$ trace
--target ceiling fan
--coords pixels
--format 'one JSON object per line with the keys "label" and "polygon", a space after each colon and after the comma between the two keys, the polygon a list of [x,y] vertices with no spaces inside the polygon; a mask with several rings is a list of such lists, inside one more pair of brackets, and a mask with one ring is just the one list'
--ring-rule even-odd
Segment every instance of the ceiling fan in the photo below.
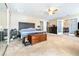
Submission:
{"label": "ceiling fan", "polygon": [[59,11],[58,8],[54,8],[52,7],[48,9],[48,14],[51,15],[55,14]]}

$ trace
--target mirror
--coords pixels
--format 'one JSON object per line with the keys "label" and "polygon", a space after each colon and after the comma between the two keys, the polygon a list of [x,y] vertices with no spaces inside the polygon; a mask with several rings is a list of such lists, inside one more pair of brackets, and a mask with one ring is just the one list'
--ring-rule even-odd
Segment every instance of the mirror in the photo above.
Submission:
{"label": "mirror", "polygon": [[4,3],[0,3],[0,55],[4,55],[5,49],[7,45],[7,9]]}

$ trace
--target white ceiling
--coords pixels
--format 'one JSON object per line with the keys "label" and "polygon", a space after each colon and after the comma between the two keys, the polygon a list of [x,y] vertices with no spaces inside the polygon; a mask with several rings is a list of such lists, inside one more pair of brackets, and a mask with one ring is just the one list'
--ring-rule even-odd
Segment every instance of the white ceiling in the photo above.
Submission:
{"label": "white ceiling", "polygon": [[[22,13],[28,16],[32,16],[38,18],[45,19],[49,19],[57,17],[58,18],[70,15],[79,14],[79,4],[75,3],[68,3],[70,4],[66,3],[65,4],[63,3],[58,3],[56,4],[52,3],[54,4],[46,3],[34,3],[36,4],[32,3],[10,3],[6,4],[8,5],[11,10],[11,11],[15,12]],[[59,8],[60,12],[57,13],[51,16],[49,16],[47,11],[49,7],[50,8],[51,7],[54,7]]]}

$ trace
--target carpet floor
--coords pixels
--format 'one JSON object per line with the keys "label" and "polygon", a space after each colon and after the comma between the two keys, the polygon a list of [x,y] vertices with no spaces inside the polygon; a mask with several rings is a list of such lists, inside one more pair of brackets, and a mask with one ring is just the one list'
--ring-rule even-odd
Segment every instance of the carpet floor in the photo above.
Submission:
{"label": "carpet floor", "polygon": [[38,43],[34,45],[30,45],[25,47],[22,43],[22,40],[18,39],[11,42],[10,43],[7,50],[5,54],[5,56],[79,56],[79,37],[65,35],[61,35],[47,34],[47,41],[44,41],[40,43]]}

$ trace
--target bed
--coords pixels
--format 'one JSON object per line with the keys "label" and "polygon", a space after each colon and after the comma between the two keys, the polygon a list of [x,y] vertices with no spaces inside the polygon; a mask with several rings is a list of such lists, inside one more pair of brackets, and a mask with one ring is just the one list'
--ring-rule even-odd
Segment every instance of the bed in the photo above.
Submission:
{"label": "bed", "polygon": [[42,33],[46,33],[43,31],[39,31],[34,28],[29,28],[25,29],[22,29],[20,30],[21,38],[22,39],[27,36],[33,34]]}
{"label": "bed", "polygon": [[31,23],[23,22],[19,22],[19,31],[21,36],[21,40],[22,39],[27,36],[31,34],[44,33],[44,31],[38,30],[35,29],[35,23]]}

